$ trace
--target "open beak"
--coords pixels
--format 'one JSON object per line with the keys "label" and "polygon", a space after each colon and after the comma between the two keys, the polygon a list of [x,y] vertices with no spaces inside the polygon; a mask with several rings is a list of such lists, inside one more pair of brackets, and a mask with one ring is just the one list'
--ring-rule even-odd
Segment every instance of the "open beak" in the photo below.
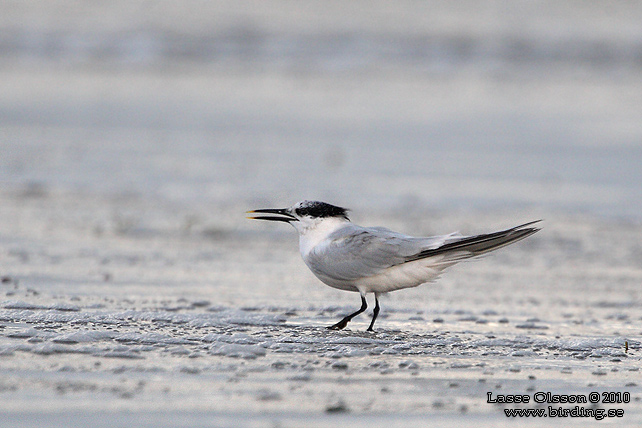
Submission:
{"label": "open beak", "polygon": [[247,213],[259,213],[272,214],[276,214],[279,216],[270,215],[262,216],[256,216],[246,217],[249,219],[253,219],[275,221],[287,222],[287,223],[298,220],[293,215],[289,213],[287,209],[256,209],[258,210],[247,211]]}

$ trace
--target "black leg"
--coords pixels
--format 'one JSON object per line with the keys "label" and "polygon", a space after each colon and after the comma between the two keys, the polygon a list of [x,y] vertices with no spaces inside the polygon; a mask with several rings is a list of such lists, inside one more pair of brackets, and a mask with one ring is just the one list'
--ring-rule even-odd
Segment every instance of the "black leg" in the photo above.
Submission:
{"label": "black leg", "polygon": [[380,309],[378,298],[378,296],[375,292],[375,308],[374,308],[372,320],[369,327],[366,331],[374,331],[373,328],[376,319],[379,313]]}
{"label": "black leg", "polygon": [[367,304],[365,296],[361,295],[361,299],[362,303],[361,308],[357,311],[345,317],[341,321],[331,326],[327,329],[340,330],[345,328],[350,321],[356,316],[364,312],[367,308]]}

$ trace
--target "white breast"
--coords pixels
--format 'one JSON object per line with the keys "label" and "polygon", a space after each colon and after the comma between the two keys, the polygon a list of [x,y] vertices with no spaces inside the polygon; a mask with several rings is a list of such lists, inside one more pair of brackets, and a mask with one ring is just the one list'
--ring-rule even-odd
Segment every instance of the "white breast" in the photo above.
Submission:
{"label": "white breast", "polygon": [[304,260],[309,252],[316,247],[326,245],[329,243],[327,239],[329,235],[342,227],[345,227],[349,222],[343,219],[331,217],[333,218],[316,219],[310,222],[298,222],[294,225],[297,229],[299,233],[299,242],[300,252]]}

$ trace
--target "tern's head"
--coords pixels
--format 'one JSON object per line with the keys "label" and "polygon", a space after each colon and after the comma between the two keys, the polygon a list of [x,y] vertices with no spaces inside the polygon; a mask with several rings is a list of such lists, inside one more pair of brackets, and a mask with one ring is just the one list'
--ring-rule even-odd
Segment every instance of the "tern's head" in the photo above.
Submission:
{"label": "tern's head", "polygon": [[247,218],[254,219],[286,222],[291,224],[299,231],[310,228],[324,221],[331,219],[344,221],[348,221],[347,209],[318,201],[306,201],[299,202],[288,208],[276,209],[259,209],[247,212],[250,213],[273,214],[249,217]]}

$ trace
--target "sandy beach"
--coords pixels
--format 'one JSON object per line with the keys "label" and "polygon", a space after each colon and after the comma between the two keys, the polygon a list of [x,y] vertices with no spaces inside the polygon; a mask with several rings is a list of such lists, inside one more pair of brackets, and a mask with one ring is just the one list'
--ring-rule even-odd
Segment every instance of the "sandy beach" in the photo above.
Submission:
{"label": "sandy beach", "polygon": [[[506,10],[491,2],[367,4],[317,1],[295,6],[287,2],[187,2],[181,7],[162,2],[146,9],[141,1],[80,5],[63,2],[2,3],[0,55],[0,421],[1,427],[114,426],[318,427],[429,426],[639,426],[642,422],[642,215],[642,70],[640,66],[642,9],[633,2],[609,10],[582,2],[518,2]],[[319,282],[301,261],[296,233],[290,226],[246,220],[248,209],[286,206],[302,199],[317,199],[351,208],[353,222],[417,235],[486,233],[541,218],[543,230],[522,242],[449,269],[437,282],[385,295],[376,332],[366,333],[371,311],[355,319],[345,331],[324,328],[359,307],[358,295],[332,289]],[[500,397],[528,397],[528,403],[502,403]],[[514,409],[531,409],[534,415],[509,416]]]}

